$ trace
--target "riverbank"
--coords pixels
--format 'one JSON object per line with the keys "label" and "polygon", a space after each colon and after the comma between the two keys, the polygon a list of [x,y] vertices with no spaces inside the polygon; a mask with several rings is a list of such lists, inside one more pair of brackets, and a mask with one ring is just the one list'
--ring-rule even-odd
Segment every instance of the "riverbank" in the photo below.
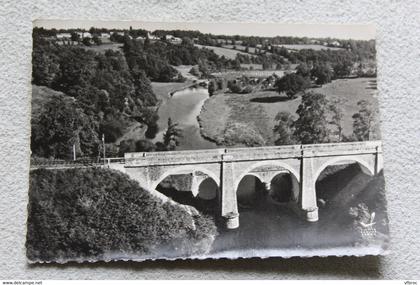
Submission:
{"label": "riverbank", "polygon": [[205,100],[209,97],[207,89],[199,87],[195,88],[190,86],[195,86],[196,83],[191,80],[187,80],[186,82],[178,83],[159,83],[153,82],[152,85],[154,91],[159,101],[159,106],[157,110],[159,118],[158,123],[159,130],[153,142],[158,142],[163,140],[163,135],[167,128],[168,119],[171,118],[172,122],[177,123],[179,128],[182,132],[182,137],[179,138],[179,143],[178,150],[201,149],[217,148],[217,145],[201,136],[197,117],[200,113]]}

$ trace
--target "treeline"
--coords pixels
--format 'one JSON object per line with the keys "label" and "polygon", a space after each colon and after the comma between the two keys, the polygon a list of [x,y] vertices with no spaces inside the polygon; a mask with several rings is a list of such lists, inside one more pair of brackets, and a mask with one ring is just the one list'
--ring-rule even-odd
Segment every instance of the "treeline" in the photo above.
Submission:
{"label": "treeline", "polygon": [[203,76],[208,76],[213,72],[223,70],[240,68],[239,62],[218,56],[213,50],[195,47],[191,39],[185,37],[180,45],[171,44],[164,41],[157,41],[153,42],[146,38],[145,42],[132,40],[125,36],[123,49],[127,62],[131,69],[143,67],[149,77],[153,81],[182,81],[183,79],[171,65],[175,66],[184,65],[198,65],[199,69]]}
{"label": "treeline", "polygon": [[[376,76],[376,67],[374,63],[375,59],[375,49],[369,45],[360,43],[354,45],[361,46],[354,49],[341,49],[337,50],[325,49],[320,50],[308,49],[303,49],[296,51],[291,51],[284,47],[278,47],[272,46],[269,50],[267,47],[257,48],[251,53],[247,47],[244,51],[249,54],[237,53],[236,60],[243,64],[261,64],[263,70],[278,69],[289,69],[291,64],[305,64],[310,66],[317,65],[328,65],[332,67],[339,77],[347,76],[351,73],[358,76]],[[341,70],[342,74],[338,74]]]}
{"label": "treeline", "polygon": [[26,247],[28,259],[32,261],[78,261],[90,259],[108,259],[117,256],[138,257],[161,257],[162,251],[169,257],[180,257],[208,253],[217,231],[214,220],[198,213],[191,214],[183,207],[170,203],[164,203],[139,186],[137,182],[130,179],[125,175],[108,169],[96,168],[53,170],[40,169],[30,172],[30,178]]}

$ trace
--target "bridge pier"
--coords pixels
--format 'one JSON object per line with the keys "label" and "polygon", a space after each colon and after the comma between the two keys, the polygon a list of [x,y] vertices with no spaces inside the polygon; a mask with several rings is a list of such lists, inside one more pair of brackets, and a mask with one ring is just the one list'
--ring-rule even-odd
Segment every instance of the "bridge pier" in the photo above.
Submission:
{"label": "bridge pier", "polygon": [[307,221],[314,222],[318,221],[318,210],[316,196],[316,191],[314,177],[313,161],[313,157],[304,157],[303,155],[301,166],[301,181],[300,202],[301,208]]}
{"label": "bridge pier", "polygon": [[225,220],[227,229],[234,229],[239,227],[239,214],[236,193],[234,177],[233,161],[228,161],[234,157],[227,155],[222,155],[221,184],[222,199],[221,200],[222,205],[221,210],[221,215]]}

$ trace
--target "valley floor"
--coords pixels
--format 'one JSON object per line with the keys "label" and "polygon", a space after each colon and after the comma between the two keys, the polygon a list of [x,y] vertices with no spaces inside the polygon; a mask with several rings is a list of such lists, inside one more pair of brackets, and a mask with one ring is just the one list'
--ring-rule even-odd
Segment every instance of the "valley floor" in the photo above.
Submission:
{"label": "valley floor", "polygon": [[[294,99],[289,99],[285,96],[279,94],[275,91],[259,91],[254,93],[244,94],[220,93],[211,97],[205,102],[199,117],[202,135],[214,141],[222,143],[224,140],[224,135],[227,125],[238,122],[242,123],[259,132],[266,142],[266,145],[273,145],[274,140],[272,131],[276,123],[274,119],[278,112],[285,111],[290,113],[296,116],[296,111],[301,101],[301,96]],[[378,108],[376,82],[376,78],[350,78],[346,79],[338,79],[321,87],[313,88],[306,90],[325,94],[328,100],[342,99],[344,101],[343,106],[344,116],[342,126],[344,135],[350,135],[353,129],[352,125],[353,123],[352,115],[358,111],[357,101],[366,100],[371,103],[374,108]]]}

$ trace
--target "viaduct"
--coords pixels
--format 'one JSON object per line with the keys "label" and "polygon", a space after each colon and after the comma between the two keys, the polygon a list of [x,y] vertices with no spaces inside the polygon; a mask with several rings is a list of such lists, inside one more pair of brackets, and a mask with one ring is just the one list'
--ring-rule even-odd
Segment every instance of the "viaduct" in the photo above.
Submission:
{"label": "viaduct", "polygon": [[273,178],[280,173],[289,173],[292,179],[292,202],[306,221],[314,222],[318,220],[318,211],[315,184],[319,175],[327,166],[350,163],[358,163],[364,173],[374,175],[380,172],[383,167],[382,147],[380,141],[366,141],[361,142],[322,144],[263,147],[202,150],[196,151],[150,152],[138,153],[126,153],[123,161],[117,162],[108,161],[110,167],[124,172],[146,189],[157,195],[162,195],[158,191],[154,191],[161,181],[170,175],[191,174],[193,178],[192,192],[195,197],[198,193],[200,183],[209,178],[213,179],[219,188],[220,215],[226,219],[228,228],[235,228],[239,226],[239,217],[237,201],[237,190],[241,179],[247,175],[252,175],[258,178],[269,189]]}

